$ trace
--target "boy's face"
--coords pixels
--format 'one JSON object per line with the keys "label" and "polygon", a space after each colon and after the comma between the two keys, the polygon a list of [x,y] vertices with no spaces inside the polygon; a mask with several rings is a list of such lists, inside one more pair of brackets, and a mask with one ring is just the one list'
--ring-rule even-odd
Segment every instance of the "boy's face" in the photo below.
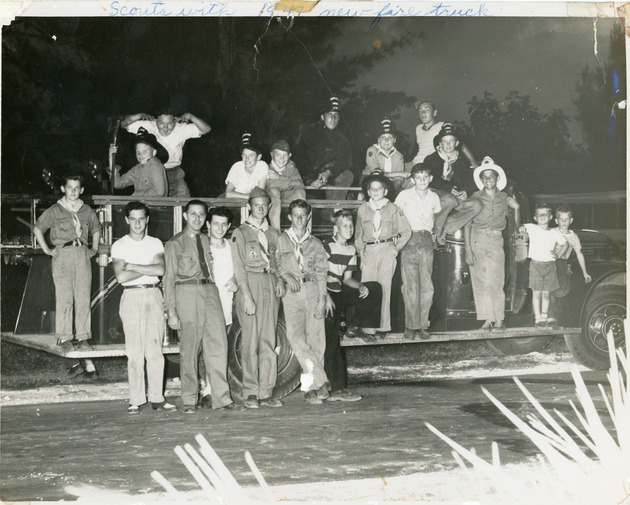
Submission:
{"label": "boy's face", "polygon": [[493,170],[489,169],[481,172],[480,179],[485,189],[492,190],[496,188],[498,178],[498,174]]}
{"label": "boy's face", "polygon": [[272,159],[277,167],[282,169],[286,166],[291,156],[291,154],[284,151],[278,149],[274,149],[271,153]]}
{"label": "boy's face", "polygon": [[551,211],[547,209],[538,209],[535,214],[534,219],[538,225],[544,228],[548,227],[551,220]]}
{"label": "boy's face", "polygon": [[354,233],[354,224],[351,218],[344,217],[340,217],[337,221],[335,225],[333,230],[334,234],[346,241],[350,240]]}
{"label": "boy's face", "polygon": [[310,213],[306,209],[298,207],[294,207],[288,217],[291,222],[291,225],[294,230],[299,232],[303,232],[306,228],[311,217]]}
{"label": "boy's face", "polygon": [[573,220],[570,213],[566,212],[558,212],[556,215],[556,221],[560,230],[564,232],[568,231],[571,224]]}
{"label": "boy's face", "polygon": [[225,236],[230,228],[230,224],[227,217],[223,216],[213,215],[209,224],[209,233],[211,238],[218,240],[222,240]]}
{"label": "boy's face", "polygon": [[386,196],[388,192],[386,186],[382,182],[378,181],[372,181],[368,188],[368,194],[371,199],[376,202],[380,201]]}
{"label": "boy's face", "polygon": [[157,151],[151,146],[147,144],[141,143],[137,143],[135,152],[137,161],[143,165],[147,163],[146,162],[157,154]]}
{"label": "boy's face", "polygon": [[68,180],[61,188],[62,193],[64,193],[66,199],[72,202],[74,202],[78,200],[84,189],[81,185],[81,182],[77,180]]}
{"label": "boy's face", "polygon": [[252,169],[261,158],[261,155],[254,151],[246,148],[242,150],[241,156],[242,160],[246,169]]}
{"label": "boy's face", "polygon": [[260,220],[264,219],[267,215],[271,204],[269,198],[263,196],[252,199],[248,202],[248,207],[250,211],[253,218]]}
{"label": "boy's face", "polygon": [[415,189],[423,191],[428,189],[431,182],[433,178],[428,171],[421,171],[414,174],[413,178]]}
{"label": "boy's face", "polygon": [[385,151],[389,151],[394,146],[396,141],[396,137],[390,133],[386,133],[379,136],[378,141],[378,145],[381,149]]}
{"label": "boy's face", "polygon": [[207,212],[202,205],[191,205],[188,210],[189,211],[182,213],[186,221],[186,225],[192,232],[198,233],[202,228],[206,221],[207,216]]}
{"label": "boy's face", "polygon": [[130,230],[133,234],[140,235],[144,234],[146,230],[149,220],[149,216],[147,216],[144,209],[135,209],[130,212],[129,216],[125,218],[126,221],[129,226]]}
{"label": "boy's face", "polygon": [[450,154],[454,152],[459,143],[457,139],[453,135],[448,135],[443,137],[440,141],[440,145],[444,153]]}
{"label": "boy's face", "polygon": [[156,124],[159,132],[162,136],[167,136],[171,134],[176,124],[174,116],[169,114],[163,114],[158,116]]}
{"label": "boy's face", "polygon": [[430,102],[422,102],[418,108],[419,119],[423,125],[432,124],[435,120],[437,113],[437,111]]}
{"label": "boy's face", "polygon": [[326,127],[330,130],[334,130],[338,126],[340,118],[339,112],[325,112],[321,117]]}

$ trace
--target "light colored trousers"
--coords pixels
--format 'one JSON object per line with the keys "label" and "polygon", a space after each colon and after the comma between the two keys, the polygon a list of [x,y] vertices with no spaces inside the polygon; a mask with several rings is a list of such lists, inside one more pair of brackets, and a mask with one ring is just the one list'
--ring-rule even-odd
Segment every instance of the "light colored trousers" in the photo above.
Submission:
{"label": "light colored trousers", "polygon": [[314,319],[315,304],[319,295],[318,287],[316,282],[307,282],[300,285],[301,289],[298,293],[292,293],[288,290],[283,299],[283,305],[286,324],[287,337],[295,355],[301,366],[303,374],[310,373],[312,367],[313,383],[307,390],[317,390],[328,380],[324,368],[324,357],[326,344],[325,319]]}
{"label": "light colored trousers", "polygon": [[166,169],[166,173],[168,185],[168,196],[170,197],[174,196],[179,197],[190,197],[190,191],[185,179],[185,173],[181,167],[177,166],[172,168]]}
{"label": "light colored trousers", "polygon": [[470,270],[475,304],[478,320],[503,321],[505,312],[505,295],[504,291],[505,271],[505,264],[504,243],[502,231],[473,229],[471,231],[471,247],[475,257],[475,264],[470,266]]}
{"label": "light colored trousers", "polygon": [[363,255],[363,259],[361,269],[362,273],[361,278],[362,282],[376,281],[382,286],[381,312],[381,318],[380,327],[377,331],[387,332],[391,331],[391,310],[390,312],[392,280],[397,264],[397,252],[392,241],[378,244],[367,245]]}
{"label": "light colored trousers", "polygon": [[148,401],[156,403],[164,401],[163,391],[164,359],[161,349],[162,342],[165,331],[165,322],[163,296],[159,288],[145,288],[125,289],[122,295],[120,303],[119,314],[123,324],[126,352],[128,360],[129,405],[143,405],[147,399],[147,393],[145,383],[145,359],[148,385]]}

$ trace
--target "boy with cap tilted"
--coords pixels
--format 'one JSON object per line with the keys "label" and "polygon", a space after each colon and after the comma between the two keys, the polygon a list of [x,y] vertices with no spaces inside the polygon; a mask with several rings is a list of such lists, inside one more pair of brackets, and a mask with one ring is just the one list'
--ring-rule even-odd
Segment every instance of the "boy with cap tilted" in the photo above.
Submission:
{"label": "boy with cap tilted", "polygon": [[434,225],[434,215],[440,211],[440,200],[436,193],[429,189],[432,176],[429,168],[420,163],[414,166],[411,171],[411,179],[414,183],[414,187],[401,191],[394,202],[402,211],[409,223],[412,231],[410,239],[402,250],[401,256],[402,291],[405,308],[405,329],[403,337],[407,339],[429,339],[429,312],[432,305],[434,289],[432,280],[433,262],[433,247],[432,232]]}
{"label": "boy with cap tilted", "polygon": [[241,358],[243,373],[243,392],[245,399],[244,405],[251,410],[260,406],[281,407],[283,402],[272,396],[277,377],[276,331],[280,297],[284,296],[285,288],[283,280],[279,277],[276,262],[276,251],[279,233],[266,222],[271,202],[269,195],[262,188],[254,187],[250,193],[247,206],[250,211],[250,215],[245,222],[235,230],[232,236],[232,257],[234,272],[238,285],[236,296],[236,311],[242,330]]}
{"label": "boy with cap tilted", "polygon": [[[397,263],[397,255],[409,240],[411,236],[411,229],[408,221],[401,210],[394,204],[388,200],[387,195],[393,191],[391,182],[379,169],[363,180],[363,190],[368,200],[359,207],[357,214],[357,220],[355,236],[355,245],[361,259],[362,280],[366,282],[377,281],[382,287],[381,322],[376,332],[377,336],[384,337],[387,332],[391,331],[391,322],[390,305],[392,280]],[[367,334],[370,330],[364,330]]]}
{"label": "boy with cap tilted", "polygon": [[226,179],[226,189],[225,196],[229,198],[236,198],[241,200],[245,200],[249,199],[250,192],[256,187],[264,190],[269,176],[269,168],[266,162],[262,161],[262,152],[259,146],[254,142],[251,134],[246,132],[242,136],[239,152],[241,156],[241,161],[234,163],[231,168]]}
{"label": "boy with cap tilted", "polygon": [[374,170],[378,169],[382,170],[383,174],[392,180],[393,186],[396,192],[400,191],[404,183],[409,177],[409,172],[405,170],[405,165],[403,155],[395,148],[396,138],[396,132],[393,124],[389,118],[384,118],[380,124],[380,128],[376,144],[369,147],[366,153],[366,166],[363,172],[363,176],[370,175]]}
{"label": "boy with cap tilted", "polygon": [[[296,157],[306,183],[315,189],[326,186],[349,187],[355,178],[352,170],[352,150],[350,144],[338,127],[341,113],[339,97],[333,96],[328,99],[322,108],[321,121],[301,127],[295,145]],[[326,200],[344,200],[347,195],[347,190],[326,190]]]}
{"label": "boy with cap tilted", "polygon": [[289,218],[292,226],[279,236],[277,253],[279,274],[286,284],[286,290],[283,301],[287,338],[302,369],[301,389],[305,392],[305,401],[311,404],[321,404],[328,396],[329,383],[325,371],[324,357],[326,344],[325,325],[326,285],[328,266],[325,250],[320,240],[310,234],[308,227],[311,216],[311,206],[304,200],[300,199],[292,201],[289,207]]}
{"label": "boy with cap tilted", "polygon": [[[168,160],[168,153],[157,141],[156,137],[143,128],[139,128],[134,140],[135,152],[138,163],[121,177],[119,173],[121,166],[116,165],[115,170],[114,184],[116,189],[134,186],[134,193],[130,196],[168,196],[168,185],[166,173],[163,163]],[[118,152],[116,145],[110,145],[110,154]]]}
{"label": "boy with cap tilted", "polygon": [[279,140],[272,145],[271,154],[272,159],[269,169],[269,177],[267,181],[266,190],[271,199],[271,207],[269,211],[269,219],[272,226],[278,231],[280,230],[281,204],[288,203],[296,199],[305,199],[306,195],[303,182],[296,165],[291,159],[291,153],[289,145],[286,140]]}

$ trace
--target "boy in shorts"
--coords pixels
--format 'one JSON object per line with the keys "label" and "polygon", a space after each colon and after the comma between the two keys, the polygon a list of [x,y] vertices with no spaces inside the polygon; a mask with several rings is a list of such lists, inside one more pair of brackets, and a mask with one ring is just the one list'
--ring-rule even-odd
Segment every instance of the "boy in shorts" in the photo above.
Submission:
{"label": "boy in shorts", "polygon": [[544,327],[549,326],[548,313],[550,298],[550,292],[559,288],[555,259],[565,253],[568,246],[567,241],[557,229],[550,229],[549,224],[552,218],[552,208],[547,204],[540,204],[536,206],[534,219],[536,223],[527,223],[519,227],[519,231],[529,237],[529,247],[528,256],[531,260],[529,270],[529,286],[532,290],[532,303],[536,327]]}

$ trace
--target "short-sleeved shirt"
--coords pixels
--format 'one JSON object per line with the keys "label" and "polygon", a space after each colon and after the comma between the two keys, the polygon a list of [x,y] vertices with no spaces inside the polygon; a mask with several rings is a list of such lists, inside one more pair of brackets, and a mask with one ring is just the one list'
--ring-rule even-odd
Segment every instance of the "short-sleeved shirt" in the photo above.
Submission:
{"label": "short-sleeved shirt", "polygon": [[570,255],[573,250],[581,251],[581,243],[579,237],[575,232],[571,230],[566,234],[562,233],[558,228],[556,228],[559,232],[566,240],[568,242],[569,246],[564,254],[559,259],[568,259]]}
{"label": "short-sleeved shirt", "polygon": [[357,254],[356,249],[353,245],[347,244],[343,245],[338,243],[334,238],[325,239],[323,243],[327,255],[328,263],[327,290],[333,292],[341,292],[344,275],[348,271],[352,272],[358,270],[357,263]]}
{"label": "short-sleeved shirt", "polygon": [[424,197],[419,194],[414,187],[401,191],[394,202],[403,212],[410,224],[412,231],[432,231],[434,224],[434,215],[440,211],[441,207],[439,197],[436,193],[429,189]]}
{"label": "short-sleeved shirt", "polygon": [[145,128],[148,132],[154,134],[157,140],[167,151],[169,155],[169,160],[164,165],[167,170],[181,165],[183,154],[183,148],[186,141],[191,138],[198,138],[202,136],[202,133],[194,123],[176,123],[171,133],[164,137],[159,131],[156,121],[141,120],[133,123],[127,126],[127,130],[131,133],[136,134],[141,127]]}
{"label": "short-sleeved shirt", "polygon": [[507,193],[499,191],[495,193],[495,198],[491,199],[484,190],[474,192],[472,196],[481,200],[483,204],[482,211],[471,221],[471,228],[479,230],[485,229],[500,231],[504,230],[507,224],[507,215],[508,211],[507,198]]}
{"label": "short-sleeved shirt", "polygon": [[144,164],[138,163],[131,169],[117,179],[117,187],[126,187],[132,185],[134,186],[134,193],[130,196],[168,196],[168,184],[165,169],[160,160],[156,157],[152,157]]}
{"label": "short-sleeved shirt", "polygon": [[83,204],[76,214],[81,223],[81,236],[78,238],[71,212],[67,210],[58,203],[56,203],[46,210],[36,221],[35,226],[43,233],[50,229],[50,241],[55,246],[62,245],[70,241],[80,238],[83,243],[87,245],[89,237],[102,229],[96,213],[87,205]]}
{"label": "short-sleeved shirt", "polygon": [[428,129],[426,131],[420,123],[416,128],[416,138],[418,146],[418,152],[413,160],[413,164],[422,163],[427,156],[435,152],[434,139],[438,134],[443,126],[444,122],[436,122]]}
{"label": "short-sleeved shirt", "polygon": [[525,225],[529,239],[529,248],[528,257],[535,261],[544,262],[548,262],[555,261],[553,250],[556,244],[563,245],[566,241],[565,237],[556,229],[544,229],[534,223],[526,223]]}
{"label": "short-sleeved shirt", "polygon": [[[144,265],[152,264],[154,257],[159,254],[163,254],[164,248],[162,241],[154,237],[146,236],[140,241],[135,240],[128,235],[126,235],[112,244],[111,255],[112,259],[119,259],[131,264]],[[145,284],[155,284],[159,282],[159,278],[155,276],[144,275],[136,279],[122,283],[125,286],[129,286]]]}
{"label": "short-sleeved shirt", "polygon": [[277,244],[278,273],[283,279],[286,274],[291,274],[295,279],[307,276],[312,277],[316,282],[318,286],[320,296],[325,297],[328,266],[326,256],[326,252],[320,240],[312,235],[301,245],[304,258],[304,267],[302,272],[295,256],[295,249],[292,241],[286,231],[280,234]]}
{"label": "short-sleeved shirt", "polygon": [[235,187],[234,191],[244,194],[249,194],[258,184],[261,179],[269,176],[269,168],[267,163],[261,160],[259,160],[256,164],[251,174],[246,171],[242,161],[237,162],[232,165],[225,181],[227,183],[225,184],[232,183]]}
{"label": "short-sleeved shirt", "polygon": [[224,239],[224,247],[215,247],[211,245],[211,249],[213,260],[213,269],[214,277],[221,301],[226,325],[232,324],[232,306],[234,293],[227,290],[225,286],[228,281],[234,276],[233,264],[230,243]]}

